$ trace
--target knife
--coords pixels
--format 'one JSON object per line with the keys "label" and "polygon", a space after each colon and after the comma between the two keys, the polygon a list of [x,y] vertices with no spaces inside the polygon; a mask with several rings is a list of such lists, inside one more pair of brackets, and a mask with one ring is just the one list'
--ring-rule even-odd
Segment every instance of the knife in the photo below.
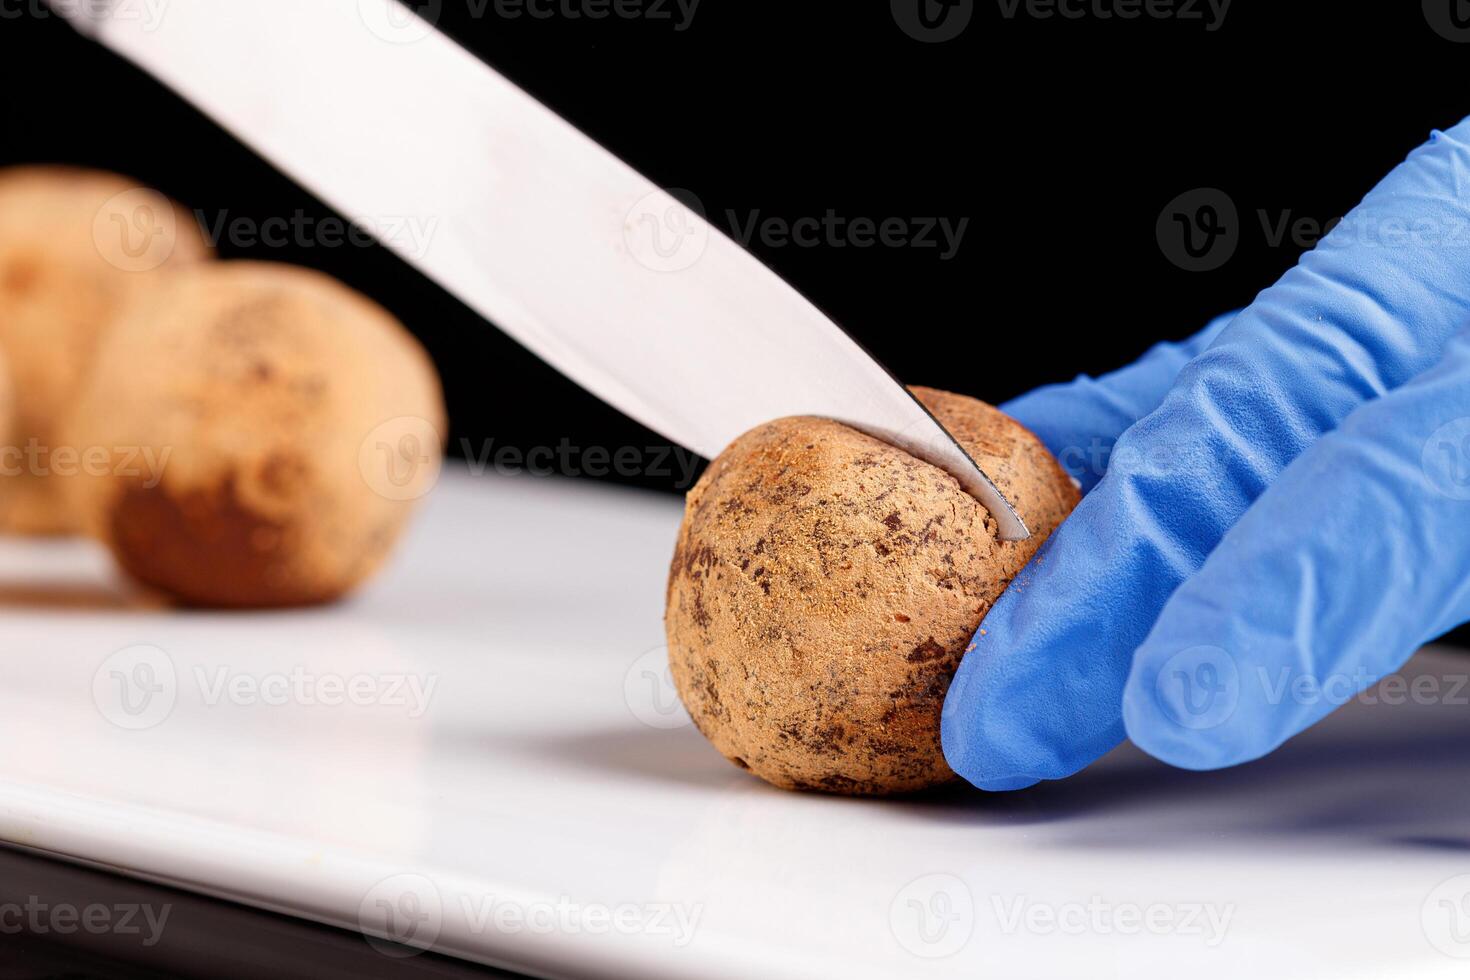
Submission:
{"label": "knife", "polygon": [[[777,417],[815,414],[848,424],[943,468],[990,511],[1005,541],[1030,535],[1019,515],[959,444],[894,377],[826,316],[756,258],[709,225],[697,207],[651,182],[472,55],[397,0],[48,0],[71,23],[170,86],[289,176],[574,381],[669,439],[711,459],[742,432]],[[382,231],[409,219],[434,229],[428,240],[402,241]]]}

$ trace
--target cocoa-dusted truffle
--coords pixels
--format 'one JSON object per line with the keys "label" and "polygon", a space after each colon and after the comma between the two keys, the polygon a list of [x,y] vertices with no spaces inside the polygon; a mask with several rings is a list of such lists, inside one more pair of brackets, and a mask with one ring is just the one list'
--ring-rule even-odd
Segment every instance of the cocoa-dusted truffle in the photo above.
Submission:
{"label": "cocoa-dusted truffle", "polygon": [[[0,479],[0,529],[25,533],[61,533],[76,529],[57,487],[48,478],[53,471],[52,452],[62,445],[55,428],[92,356],[99,334],[116,315],[171,270],[209,258],[212,253],[192,215],[162,195],[127,178],[100,171],[56,166],[31,166],[0,169],[0,343],[8,356],[16,398],[16,424],[0,441],[15,463]],[[70,467],[63,457],[55,469]]]}
{"label": "cocoa-dusted truffle", "polygon": [[333,600],[365,580],[386,557],[414,504],[437,476],[445,424],[440,385],[430,360],[414,338],[381,307],[323,274],[283,265],[222,261],[179,271],[107,331],[65,428],[68,441],[108,455],[63,484],[86,528],[106,543],[121,566],[135,578],[188,603],[224,607],[288,606]]}
{"label": "cocoa-dusted truffle", "polygon": [[953,673],[993,602],[1080,499],[1075,485],[1032,432],[978,399],[917,387],[914,392],[949,429],[1019,511],[1033,533],[1026,541],[1001,542],[995,521],[949,474],[886,443],[829,420],[801,417],[773,421],[740,437],[719,456],[689,495],[669,579],[665,620],[675,686],[699,729],[729,760],[779,787],[851,794],[885,794],[918,790],[954,779],[940,746],[940,713]]}

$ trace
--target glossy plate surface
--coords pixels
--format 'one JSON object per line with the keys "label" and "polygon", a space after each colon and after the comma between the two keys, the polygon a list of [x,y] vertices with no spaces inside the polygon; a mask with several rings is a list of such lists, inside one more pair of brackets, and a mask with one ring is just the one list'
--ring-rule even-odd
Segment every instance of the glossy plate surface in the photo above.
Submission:
{"label": "glossy plate surface", "polygon": [[1125,749],[1072,780],[1002,797],[961,790],[922,800],[879,802],[787,794],[767,787],[723,761],[679,715],[663,676],[661,600],[681,505],[669,497],[569,481],[447,472],[389,571],[356,600],[331,609],[273,614],[167,613],[129,601],[94,548],[82,543],[0,542],[6,656],[0,662],[0,839],[353,929],[387,931],[465,957],[550,977],[1047,977],[1332,978],[1463,977],[1470,961],[1470,755],[1469,658],[1431,650],[1411,664],[1423,691],[1352,704],[1263,763],[1220,773],[1175,772]]}

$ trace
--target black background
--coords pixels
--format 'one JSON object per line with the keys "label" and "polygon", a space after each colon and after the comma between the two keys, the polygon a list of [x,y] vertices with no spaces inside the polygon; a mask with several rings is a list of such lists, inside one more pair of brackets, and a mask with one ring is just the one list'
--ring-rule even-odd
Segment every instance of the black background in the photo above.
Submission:
{"label": "black background", "polygon": [[[1309,239],[1272,239],[1282,220],[1321,223],[1340,215],[1427,134],[1470,113],[1466,45],[1437,31],[1458,1],[1356,3],[1236,0],[1219,21],[1202,0],[1176,0],[1173,16],[1102,17],[1129,0],[1067,0],[1073,18],[994,0],[956,7],[972,18],[955,39],[924,44],[901,28],[903,4],[702,0],[687,21],[670,0],[641,17],[572,17],[588,0],[534,0],[552,16],[511,15],[493,0],[439,0],[437,22],[488,61],[659,183],[694,191],[712,218],[801,217],[969,219],[957,255],[945,261],[937,248],[750,246],[904,378],[1000,401],[1042,382],[1119,367],[1158,339],[1185,336],[1218,312],[1246,303],[1290,266]],[[329,217],[329,212],[158,84],[43,13],[40,0],[0,0],[0,83],[4,92],[0,162],[68,162],[115,169],[157,186],[211,218]],[[248,247],[225,240],[222,254],[302,263],[326,270],[385,303],[426,343],[444,374],[453,424],[451,445],[557,445],[643,446],[656,438],[572,385],[377,246]],[[1224,192],[1236,208],[1233,255],[1214,271],[1188,271],[1171,262],[1155,228],[1176,195],[1207,186]],[[671,489],[673,478],[644,474],[635,481]]]}

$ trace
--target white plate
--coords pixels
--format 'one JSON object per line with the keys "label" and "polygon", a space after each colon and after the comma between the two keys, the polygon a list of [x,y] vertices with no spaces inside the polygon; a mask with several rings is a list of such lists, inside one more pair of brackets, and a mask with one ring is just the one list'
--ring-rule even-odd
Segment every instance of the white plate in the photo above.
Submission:
{"label": "white plate", "polygon": [[878,802],[780,793],[728,765],[674,711],[662,669],[662,589],[681,507],[670,498],[576,482],[447,474],[390,571],[354,601],[332,609],[272,614],[167,613],[130,606],[100,554],[86,543],[0,544],[0,603],[6,614],[0,703],[0,838],[85,861],[333,924],[392,933],[457,955],[541,975],[628,977],[1191,977],[1465,977],[1470,961],[1470,762],[1469,658],[1430,652],[1414,660],[1414,672],[1438,679],[1438,693],[1403,705],[1355,703],[1265,762],[1211,775],[1172,771],[1125,748],[1077,778],[1011,796],[958,791],[922,801]]}

